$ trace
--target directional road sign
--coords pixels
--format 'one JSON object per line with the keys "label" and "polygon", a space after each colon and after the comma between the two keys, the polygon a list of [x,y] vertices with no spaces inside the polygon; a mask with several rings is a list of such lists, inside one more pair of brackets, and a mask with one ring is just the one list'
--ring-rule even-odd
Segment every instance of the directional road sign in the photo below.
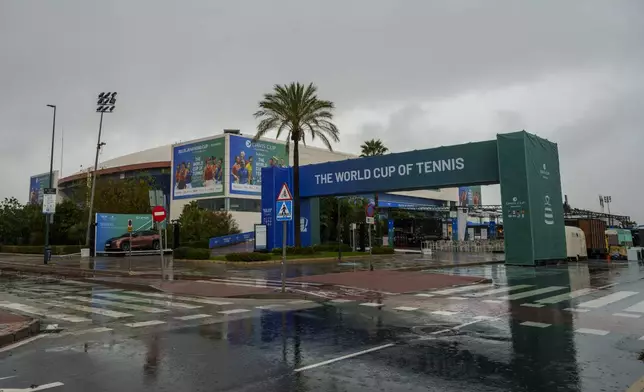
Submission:
{"label": "directional road sign", "polygon": [[293,219],[292,212],[293,202],[290,200],[286,200],[282,201],[276,201],[276,221],[281,222],[290,221]]}

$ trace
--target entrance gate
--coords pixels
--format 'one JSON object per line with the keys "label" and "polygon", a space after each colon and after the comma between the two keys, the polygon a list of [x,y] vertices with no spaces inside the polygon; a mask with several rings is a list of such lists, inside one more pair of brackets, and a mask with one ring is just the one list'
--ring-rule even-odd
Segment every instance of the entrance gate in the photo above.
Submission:
{"label": "entrance gate", "polygon": [[[301,166],[300,171],[300,190],[302,218],[302,244],[311,243],[311,238],[319,237],[319,211],[317,197],[456,187],[466,185],[481,185],[500,184],[504,226],[506,264],[533,265],[550,260],[565,259],[566,253],[563,205],[557,145],[535,135],[523,131],[497,135],[496,140],[485,141],[377,156]],[[292,184],[292,169],[266,168],[262,170],[262,223],[268,226],[268,244],[281,243],[281,231],[275,223],[275,198],[284,182]],[[288,243],[293,244],[293,224],[288,229]]]}

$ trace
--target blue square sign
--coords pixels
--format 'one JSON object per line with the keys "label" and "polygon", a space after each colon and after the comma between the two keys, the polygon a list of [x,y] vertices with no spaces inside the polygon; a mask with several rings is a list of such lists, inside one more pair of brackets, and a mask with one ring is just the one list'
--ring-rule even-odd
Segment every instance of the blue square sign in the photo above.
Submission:
{"label": "blue square sign", "polygon": [[285,200],[281,201],[276,201],[276,221],[280,222],[289,221],[293,220],[292,213],[292,206],[293,208],[292,200]]}

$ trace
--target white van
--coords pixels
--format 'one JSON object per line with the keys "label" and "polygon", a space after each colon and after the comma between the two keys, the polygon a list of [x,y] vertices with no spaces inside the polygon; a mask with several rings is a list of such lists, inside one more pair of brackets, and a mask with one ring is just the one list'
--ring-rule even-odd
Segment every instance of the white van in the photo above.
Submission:
{"label": "white van", "polygon": [[580,228],[571,226],[565,226],[566,239],[567,257],[570,260],[580,260],[587,259],[587,248],[585,236],[584,232]]}

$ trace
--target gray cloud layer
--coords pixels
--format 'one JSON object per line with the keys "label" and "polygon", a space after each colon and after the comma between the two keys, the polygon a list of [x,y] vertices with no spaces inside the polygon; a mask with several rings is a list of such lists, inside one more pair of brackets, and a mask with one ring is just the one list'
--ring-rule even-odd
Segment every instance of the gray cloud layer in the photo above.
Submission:
{"label": "gray cloud layer", "polygon": [[[565,189],[581,207],[594,207],[597,193],[612,193],[616,210],[644,220],[640,199],[644,186],[626,176],[635,175],[641,141],[644,55],[642,49],[644,5],[641,1],[410,1],[242,1],[230,2],[196,1],[76,1],[34,2],[7,0],[0,2],[0,87],[0,128],[4,142],[0,146],[3,165],[1,197],[13,195],[26,199],[29,176],[48,170],[51,111],[44,106],[49,103],[59,105],[59,131],[65,129],[65,175],[92,162],[98,121],[93,105],[96,93],[109,89],[119,91],[118,111],[105,119],[105,159],[141,149],[220,132],[223,127],[239,127],[252,134],[254,105],[273,84],[297,80],[317,82],[324,97],[336,101],[343,140],[337,150],[353,151],[365,137],[381,137],[396,151],[493,137],[495,133],[524,128],[560,143]],[[565,92],[551,75],[574,79]],[[516,85],[529,89],[516,94]]]}

